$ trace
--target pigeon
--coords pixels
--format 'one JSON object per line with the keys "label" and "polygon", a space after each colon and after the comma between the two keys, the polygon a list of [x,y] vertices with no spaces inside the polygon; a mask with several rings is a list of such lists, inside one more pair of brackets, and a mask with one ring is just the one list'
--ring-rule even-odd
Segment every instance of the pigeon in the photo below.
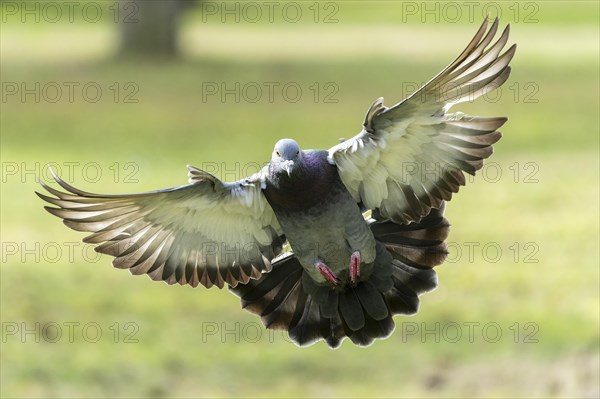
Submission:
{"label": "pigeon", "polygon": [[437,275],[433,268],[443,262],[448,253],[446,241],[450,224],[444,216],[445,203],[465,184],[465,173],[474,175],[492,153],[492,145],[502,137],[498,129],[508,120],[504,117],[482,117],[448,112],[452,105],[473,100],[501,86],[508,79],[516,45],[501,53],[508,40],[509,25],[492,45],[499,26],[498,18],[490,25],[487,17],[464,51],[441,72],[413,94],[390,108],[385,106],[381,97],[369,108],[360,133],[326,150],[303,150],[295,140],[286,138],[276,142],[270,162],[255,174],[236,182],[224,182],[203,170],[188,165],[189,184],[174,188],[128,195],[103,195],[80,190],[51,174],[64,191],[39,182],[48,193],[35,193],[51,205],[44,208],[72,229],[91,233],[82,240],[95,246],[97,252],[114,256],[113,265],[137,275],[146,274],[154,280],[183,285],[227,288],[240,298],[242,307],[260,317],[266,328],[284,330],[300,347],[322,340],[331,348],[338,348],[346,337],[361,347],[390,336],[395,328],[393,316],[417,313],[420,295],[437,287]]}

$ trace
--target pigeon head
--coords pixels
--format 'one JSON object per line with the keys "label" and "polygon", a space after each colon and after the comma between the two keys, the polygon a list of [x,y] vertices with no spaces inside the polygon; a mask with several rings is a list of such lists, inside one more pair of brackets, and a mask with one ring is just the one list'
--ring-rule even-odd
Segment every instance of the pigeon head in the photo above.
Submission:
{"label": "pigeon head", "polygon": [[276,142],[273,152],[271,161],[274,166],[281,170],[284,170],[288,176],[291,176],[293,169],[301,163],[302,159],[302,152],[297,142],[292,139],[283,139]]}

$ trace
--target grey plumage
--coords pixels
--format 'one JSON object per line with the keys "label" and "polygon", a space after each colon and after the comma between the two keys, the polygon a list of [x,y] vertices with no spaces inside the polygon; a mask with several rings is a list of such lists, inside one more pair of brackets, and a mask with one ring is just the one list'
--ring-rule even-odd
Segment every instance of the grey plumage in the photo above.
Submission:
{"label": "grey plumage", "polygon": [[[499,26],[497,18],[487,31],[487,18],[465,50],[444,70],[407,99],[387,109],[380,98],[368,109],[361,133],[327,150],[302,150],[296,141],[284,138],[275,145],[270,163],[254,176],[228,184],[202,170],[188,166],[189,184],[175,188],[131,195],[105,195],[82,191],[53,176],[64,192],[40,183],[52,196],[36,193],[54,207],[45,208],[72,229],[93,233],[83,240],[97,245],[96,250],[114,256],[114,267],[129,269],[132,274],[148,274],[152,279],[181,284],[228,287],[241,298],[242,307],[260,316],[267,328],[287,330],[291,338],[301,346],[322,339],[335,348],[347,337],[357,345],[369,345],[374,339],[388,337],[394,329],[393,315],[416,313],[420,294],[436,288],[437,278],[433,268],[444,261],[449,224],[443,215],[445,205],[465,182],[464,172],[474,174],[492,152],[492,145],[502,137],[497,129],[507,121],[502,117],[478,117],[447,113],[452,105],[476,98],[504,83],[510,74],[509,63],[515,53],[515,46],[500,54],[508,39],[508,26],[495,43],[491,44]],[[286,243],[291,247],[291,252],[281,253]]]}
{"label": "grey plumage", "polygon": [[[276,164],[268,169],[264,194],[273,209],[280,224],[294,250],[294,254],[306,268],[306,272],[317,282],[324,283],[324,279],[313,266],[315,259],[320,257],[336,273],[346,270],[350,262],[351,248],[361,249],[366,268],[372,266],[375,256],[375,241],[366,224],[359,207],[349,194],[340,179],[336,168],[327,161],[327,151],[303,151],[289,179],[286,173],[280,173]],[[342,282],[346,282],[347,275],[339,275]],[[332,221],[344,220],[343,226]]]}
{"label": "grey plumage", "polygon": [[[302,346],[323,338],[331,347],[337,347],[346,336],[358,345],[369,345],[374,339],[387,337],[393,331],[394,325],[392,317],[397,314],[409,315],[417,312],[419,304],[418,295],[433,290],[437,284],[436,272],[431,268],[443,262],[447,254],[445,242],[449,229],[449,224],[443,216],[443,209],[435,209],[419,223],[401,225],[387,221],[379,222],[368,218],[367,223],[377,242],[380,266],[374,269],[368,279],[360,282],[355,286],[348,286],[341,292],[317,285],[307,276],[297,258],[291,254],[284,255],[273,261],[273,271],[262,275],[260,279],[229,289],[241,298],[243,308],[260,316],[263,322],[268,328],[288,330],[291,338]],[[394,251],[385,251],[391,247]]]}

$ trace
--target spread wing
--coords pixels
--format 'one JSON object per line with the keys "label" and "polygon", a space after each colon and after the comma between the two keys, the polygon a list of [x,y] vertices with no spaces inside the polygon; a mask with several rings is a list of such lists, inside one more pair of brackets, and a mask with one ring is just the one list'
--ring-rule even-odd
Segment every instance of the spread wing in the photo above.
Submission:
{"label": "spread wing", "polygon": [[490,45],[498,29],[498,18],[494,22],[489,31],[487,17],[475,36],[463,52],[446,68],[412,95],[390,108],[384,107],[382,97],[372,105],[366,116],[362,133],[329,149],[329,161],[337,166],[342,180],[356,201],[375,211],[382,217],[400,223],[418,221],[433,208],[439,208],[443,200],[449,200],[465,182],[463,171],[472,174],[483,166],[483,160],[492,154],[492,145],[502,137],[497,129],[508,120],[503,117],[481,117],[447,113],[450,107],[456,103],[471,101],[497,88],[506,81],[510,73],[509,63],[514,55],[516,44],[500,55],[508,39],[509,25],[496,42]]}
{"label": "spread wing", "polygon": [[56,190],[41,182],[42,186],[54,197],[37,193],[42,199],[57,207],[44,207],[52,214],[62,218],[67,226],[75,230],[94,233],[84,238],[84,242],[98,244],[96,251],[114,256],[113,265],[118,268],[128,268],[134,274],[147,274],[154,280],[162,280],[170,284],[188,284],[195,287],[200,283],[208,288],[216,284],[220,289],[226,283],[234,287],[240,282],[244,283],[260,277],[262,271],[271,269],[271,259],[280,253],[285,239],[273,211],[261,192],[261,178],[259,174],[235,183],[224,183],[215,177],[197,168],[189,167],[190,184],[180,187],[144,193],[124,195],[107,195],[90,193],[74,188],[53,174],[55,180],[66,192]]}

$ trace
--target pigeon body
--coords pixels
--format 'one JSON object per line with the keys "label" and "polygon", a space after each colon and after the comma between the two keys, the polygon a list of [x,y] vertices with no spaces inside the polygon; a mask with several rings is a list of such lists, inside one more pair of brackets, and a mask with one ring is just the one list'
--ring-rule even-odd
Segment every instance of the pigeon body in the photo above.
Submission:
{"label": "pigeon body", "polygon": [[[363,346],[390,335],[394,328],[393,315],[416,313],[420,295],[437,287],[437,277],[433,268],[444,261],[449,224],[443,215],[445,205],[466,181],[463,173],[474,174],[492,153],[492,145],[502,137],[498,131],[507,118],[469,116],[448,111],[453,105],[473,100],[501,86],[508,78],[515,45],[501,53],[508,40],[508,25],[496,42],[492,43],[498,28],[497,18],[488,30],[487,18],[463,52],[445,69],[408,98],[389,108],[378,98],[368,110],[359,134],[326,150],[302,150],[296,141],[284,138],[275,144],[270,163],[255,175],[229,184],[202,170],[188,166],[189,185],[145,193],[121,195],[96,194],[76,189],[52,174],[65,192],[40,183],[52,195],[36,194],[51,205],[45,208],[73,230],[91,232],[83,241],[96,245],[96,251],[116,257],[112,265],[171,284],[227,287],[241,299],[242,308],[259,315],[267,328],[286,330],[294,341],[303,346],[323,339],[333,349],[346,338]],[[292,250],[282,253],[287,242]]]}
{"label": "pigeon body", "polygon": [[328,151],[302,151],[290,175],[277,163],[271,163],[267,168],[266,186],[264,193],[286,235],[288,242],[305,270],[314,281],[323,284],[328,283],[314,266],[318,260],[323,261],[340,279],[344,283],[347,279],[347,271],[351,255],[355,251],[360,251],[366,266],[373,263],[375,256],[375,240],[367,225],[358,205],[351,196],[341,180],[336,167],[327,161]]}

